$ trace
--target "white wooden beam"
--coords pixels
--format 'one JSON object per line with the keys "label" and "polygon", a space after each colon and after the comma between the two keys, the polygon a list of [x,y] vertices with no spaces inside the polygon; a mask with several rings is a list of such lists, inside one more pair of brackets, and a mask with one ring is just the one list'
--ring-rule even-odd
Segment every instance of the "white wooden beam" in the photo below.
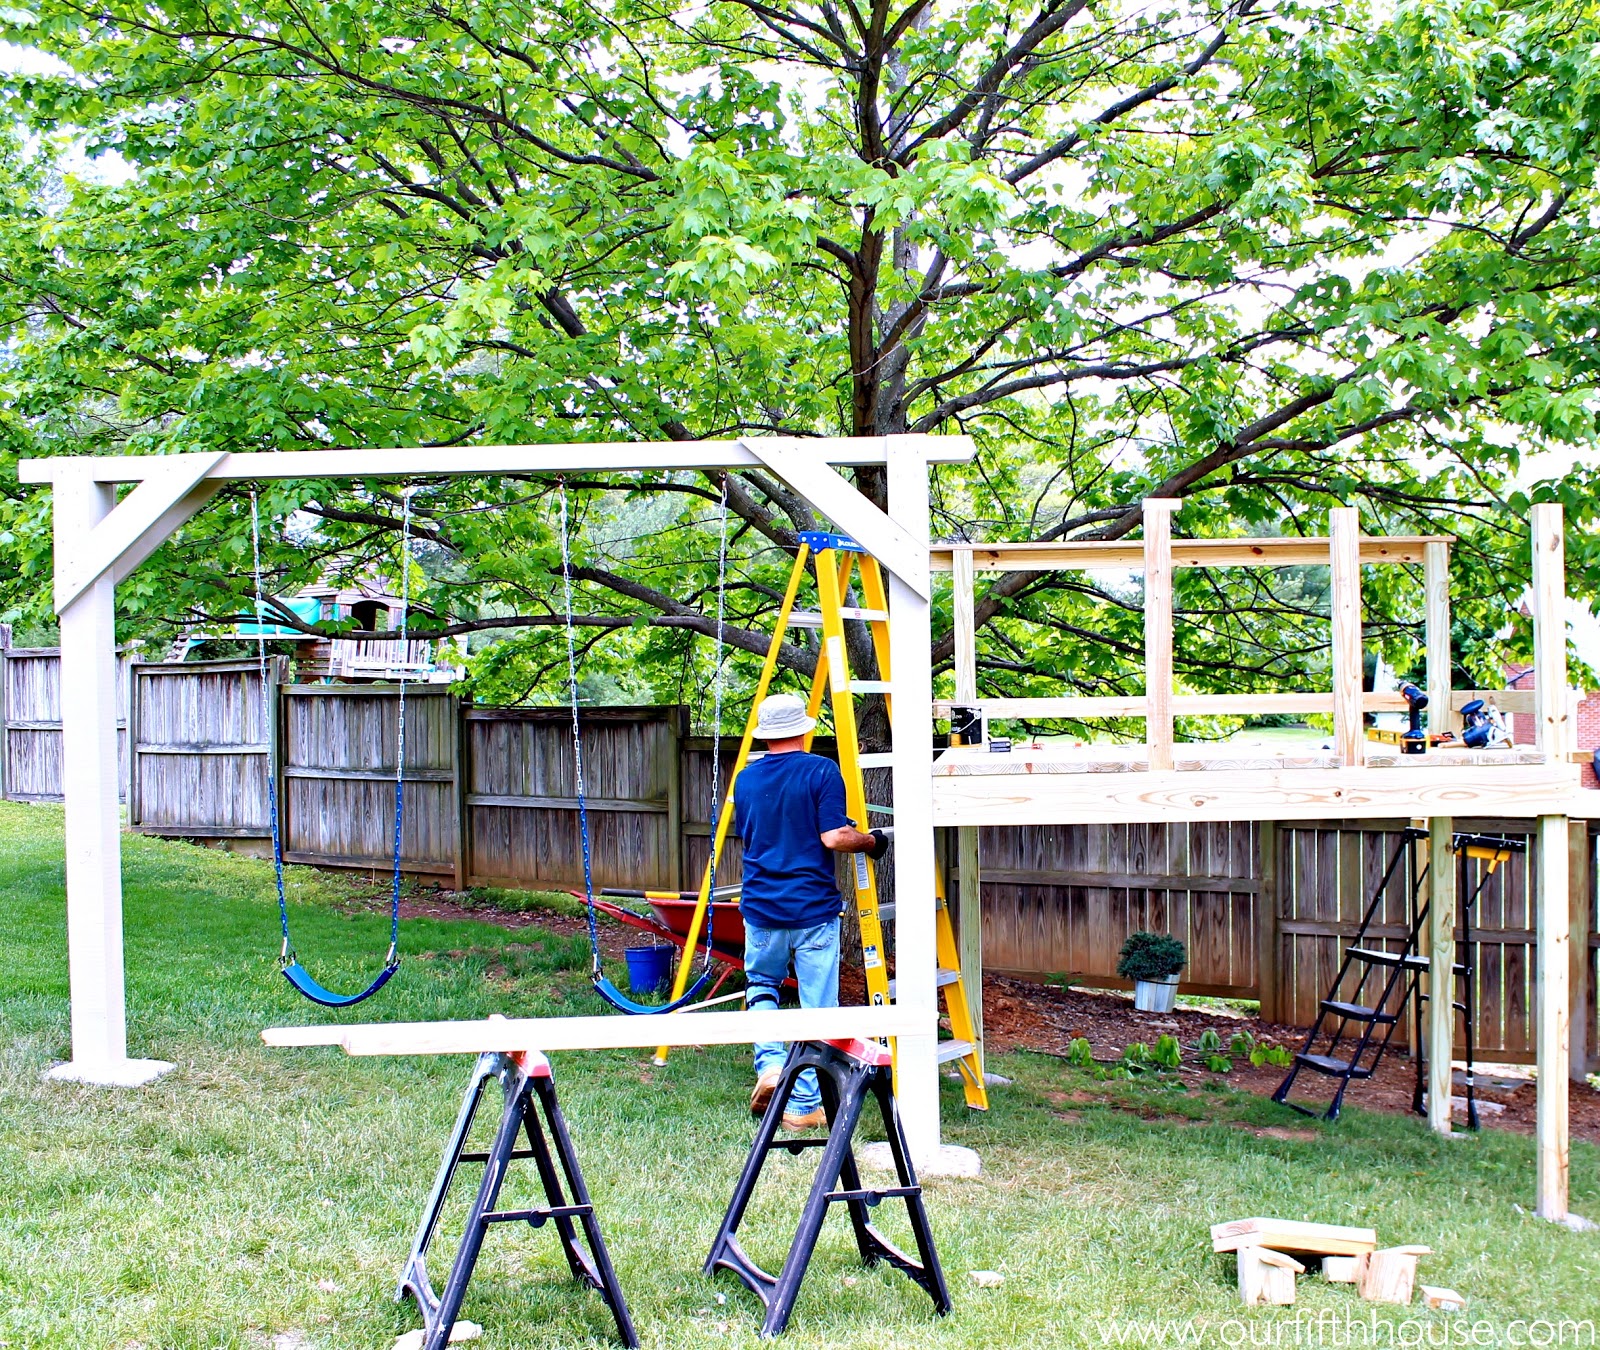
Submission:
{"label": "white wooden beam", "polygon": [[[55,561],[55,610],[59,614],[90,585],[109,572],[115,581],[128,575],[219,489],[220,482],[206,482],[206,474],[226,457],[222,452],[165,456],[145,459],[145,472],[137,487],[93,526],[70,552],[57,551]],[[93,491],[104,485],[79,472],[76,490]],[[57,480],[58,499],[67,480]]]}
{"label": "white wooden beam", "polygon": [[[896,1002],[919,1022],[918,1032],[901,1036],[896,1045],[897,1089],[909,1146],[918,1163],[929,1162],[939,1153],[940,1131],[937,1032],[938,1021],[935,854],[932,812],[932,718],[931,611],[924,570],[921,590],[909,577],[892,572],[889,578],[890,640],[892,680],[891,725],[893,752],[892,782],[895,812]],[[925,568],[929,517],[927,467],[921,448],[913,443],[891,443],[887,474],[889,511],[897,528],[913,541]]]}
{"label": "white wooden beam", "polygon": [[[925,529],[920,538],[907,530],[900,522],[884,512],[836,472],[806,441],[770,439],[743,442],[765,465],[840,529],[862,546],[924,601],[931,597]],[[926,516],[926,463],[919,440],[899,444],[902,438],[889,438],[889,472],[907,456],[921,466],[922,488]]]}
{"label": "white wooden beam", "polygon": [[897,1006],[874,1008],[788,1009],[775,1011],[685,1012],[645,1016],[596,1016],[545,1018],[490,1018],[479,1021],[443,1021],[412,1023],[347,1024],[270,1028],[260,1034],[270,1047],[338,1046],[354,1056],[459,1054],[535,1050],[542,1052],[754,1043],[758,1041],[830,1040],[896,1037],[921,1028],[922,1018],[913,1011]]}
{"label": "white wooden beam", "polygon": [[[347,478],[360,479],[481,476],[585,470],[626,472],[700,468],[704,469],[761,467],[766,461],[753,449],[767,438],[749,437],[735,440],[588,443],[515,446],[417,447],[229,454],[207,476],[223,481],[268,481]],[[19,463],[19,481],[45,484],[72,473],[85,473],[98,482],[128,483],[145,478],[145,466],[167,457],[108,456],[26,458]],[[818,462],[842,465],[882,465],[888,461],[888,437],[817,437],[801,442]],[[965,463],[975,455],[973,439],[963,435],[915,435],[893,438],[921,448],[926,463]]]}

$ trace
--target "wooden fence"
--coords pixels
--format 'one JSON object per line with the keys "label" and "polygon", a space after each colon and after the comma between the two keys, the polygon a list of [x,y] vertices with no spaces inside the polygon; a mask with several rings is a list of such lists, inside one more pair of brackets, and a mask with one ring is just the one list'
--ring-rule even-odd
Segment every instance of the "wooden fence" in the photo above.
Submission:
{"label": "wooden fence", "polygon": [[[62,728],[59,648],[9,648],[0,647],[0,796],[18,801],[60,801],[62,797]],[[129,656],[119,654],[118,705],[119,797],[125,798],[128,780],[127,725]]]}
{"label": "wooden fence", "polygon": [[[1312,1020],[1405,822],[1276,824],[1240,823],[988,828],[981,832],[985,958],[992,971],[1110,986],[1122,941],[1140,928],[1177,934],[1191,953],[1183,985],[1189,992],[1260,999],[1266,1017],[1295,1025]],[[271,790],[277,792],[286,859],[319,865],[386,869],[393,849],[397,689],[380,685],[282,685],[273,667],[265,711],[255,662],[130,663],[129,824],[143,833],[200,838],[266,838]],[[566,709],[475,708],[438,686],[408,687],[403,866],[454,885],[567,888],[583,884],[570,715]],[[710,846],[712,740],[689,736],[683,708],[583,709],[585,783],[596,886],[673,889],[696,885]],[[1475,916],[1477,1040],[1482,1059],[1531,1060],[1534,1046],[1534,857],[1529,847],[1486,884]],[[30,649],[2,653],[0,755],[5,796],[23,800],[60,799],[59,663],[55,651]],[[1579,825],[1574,832],[1574,1026],[1587,1063],[1600,1063],[1595,842]],[[1392,944],[1404,933],[1408,902],[1403,870],[1388,886],[1375,939]],[[1528,835],[1528,821],[1460,821],[1457,828]],[[718,881],[738,880],[742,853],[735,838],[723,852]],[[720,782],[727,783],[738,742],[724,738]]]}

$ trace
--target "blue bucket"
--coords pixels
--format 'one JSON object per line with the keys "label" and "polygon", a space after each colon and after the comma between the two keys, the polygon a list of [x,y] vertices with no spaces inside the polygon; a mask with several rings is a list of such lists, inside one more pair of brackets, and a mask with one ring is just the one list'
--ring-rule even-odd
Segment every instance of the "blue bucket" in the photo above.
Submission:
{"label": "blue bucket", "polygon": [[674,947],[663,944],[629,948],[624,953],[627,965],[630,992],[637,996],[649,996],[665,992],[670,980]]}

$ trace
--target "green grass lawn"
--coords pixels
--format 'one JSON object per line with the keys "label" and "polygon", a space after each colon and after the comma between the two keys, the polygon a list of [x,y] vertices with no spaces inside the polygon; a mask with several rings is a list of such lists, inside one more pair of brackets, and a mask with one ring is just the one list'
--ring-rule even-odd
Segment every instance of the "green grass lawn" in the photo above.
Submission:
{"label": "green grass lawn", "polygon": [[[266,1051],[261,1027],[335,1017],[298,1000],[274,971],[278,943],[269,867],[260,862],[152,839],[125,839],[130,1054],[175,1060],[177,1070],[142,1090],[103,1090],[43,1081],[42,1072],[69,1049],[60,812],[0,802],[0,1347],[385,1349],[420,1319],[390,1296],[470,1064],[462,1058],[354,1060],[332,1051]],[[1518,1329],[1516,1319],[1600,1319],[1600,1235],[1572,1233],[1531,1219],[1532,1141],[1503,1134],[1441,1142],[1418,1122],[1349,1111],[1339,1124],[1297,1139],[1258,1134],[1261,1126],[1305,1123],[1224,1084],[1182,1094],[1148,1082],[1099,1084],[1052,1058],[1013,1055],[991,1066],[1015,1078],[985,1117],[966,1114],[956,1084],[945,1084],[946,1135],[983,1155],[982,1180],[929,1182],[929,1207],[957,1306],[944,1321],[903,1276],[858,1267],[843,1215],[830,1219],[785,1341],[790,1346],[951,1347],[1113,1344],[1128,1319],[1195,1319],[1206,1344],[1295,1343],[1340,1341],[1312,1318],[1376,1318],[1403,1338],[1462,1336],[1464,1316],[1485,1343],[1554,1343],[1558,1330]],[[558,1084],[634,1317],[646,1346],[756,1345],[757,1303],[732,1277],[705,1280],[699,1268],[751,1136],[743,1051],[678,1052],[664,1070],[634,1052],[555,1055]],[[377,1001],[342,1016],[352,1021],[595,1012],[583,943],[477,924],[416,921],[403,930],[406,965]],[[1350,1289],[1302,1277],[1298,1308],[1245,1312],[1237,1306],[1232,1259],[1209,1253],[1208,1224],[1258,1213],[1375,1226],[1383,1243],[1429,1243],[1422,1277],[1467,1295],[1465,1316],[1359,1304]],[[484,1350],[609,1343],[610,1321],[598,1297],[571,1284],[552,1235],[504,1225],[491,1233],[463,1315],[485,1325]],[[328,984],[347,987],[374,970],[386,943],[384,917],[337,903],[349,887],[295,868],[296,936],[303,957]],[[805,1186],[800,1162],[785,1158],[744,1229],[751,1254],[777,1265]],[[1574,1209],[1600,1217],[1596,1150],[1574,1147]],[[978,1288],[973,1270],[1000,1271],[1000,1287]],[[1581,1328],[1560,1343],[1594,1344]]]}

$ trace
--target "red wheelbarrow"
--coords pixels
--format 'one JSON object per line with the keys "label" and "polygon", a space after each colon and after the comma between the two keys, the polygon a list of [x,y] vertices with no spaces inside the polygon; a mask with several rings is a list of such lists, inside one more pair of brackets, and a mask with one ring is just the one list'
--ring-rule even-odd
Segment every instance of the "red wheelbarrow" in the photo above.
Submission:
{"label": "red wheelbarrow", "polygon": [[[644,931],[683,949],[698,900],[698,892],[688,891],[677,892],[606,888],[597,893],[594,903],[597,910],[623,924]],[[711,957],[726,967],[708,991],[708,999],[716,997],[722,985],[734,970],[743,970],[744,928],[737,900],[714,900],[711,906]],[[651,910],[649,914],[615,903],[619,899],[645,900]],[[737,895],[737,888],[718,889],[716,895]],[[697,953],[705,948],[703,932],[696,944]],[[582,892],[572,892],[582,899]]]}

